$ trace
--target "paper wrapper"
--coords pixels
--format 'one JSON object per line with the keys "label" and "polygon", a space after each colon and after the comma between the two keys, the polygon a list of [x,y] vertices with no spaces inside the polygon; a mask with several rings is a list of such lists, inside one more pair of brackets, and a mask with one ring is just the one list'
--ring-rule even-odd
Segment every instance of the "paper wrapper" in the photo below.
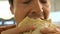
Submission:
{"label": "paper wrapper", "polygon": [[18,27],[21,27],[25,25],[30,24],[35,25],[37,27],[34,31],[30,30],[29,32],[23,32],[23,34],[41,34],[40,30],[45,27],[50,27],[54,28],[57,27],[53,24],[52,23],[51,19],[49,20],[41,20],[40,18],[34,19],[27,17],[26,17],[23,21],[19,23]]}

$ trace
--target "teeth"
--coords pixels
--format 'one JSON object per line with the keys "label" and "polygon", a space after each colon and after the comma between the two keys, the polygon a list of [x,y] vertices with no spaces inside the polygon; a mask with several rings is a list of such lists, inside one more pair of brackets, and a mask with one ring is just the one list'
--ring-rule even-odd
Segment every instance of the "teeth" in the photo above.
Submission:
{"label": "teeth", "polygon": [[44,18],[45,17],[41,17],[39,18],[43,20]]}

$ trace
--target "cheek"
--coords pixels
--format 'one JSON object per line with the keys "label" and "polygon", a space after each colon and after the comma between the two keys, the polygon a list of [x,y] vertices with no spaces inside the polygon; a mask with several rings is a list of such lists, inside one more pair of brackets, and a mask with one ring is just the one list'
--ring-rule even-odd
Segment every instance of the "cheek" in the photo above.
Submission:
{"label": "cheek", "polygon": [[50,12],[50,8],[45,8],[44,11],[45,19],[48,19],[49,17]]}
{"label": "cheek", "polygon": [[24,19],[29,10],[29,9],[21,7],[16,7],[15,11],[14,9],[15,13],[16,14],[14,14],[16,22],[18,23]]}
{"label": "cheek", "polygon": [[15,11],[15,14],[21,17],[25,16],[28,11],[29,10],[23,7],[17,7]]}

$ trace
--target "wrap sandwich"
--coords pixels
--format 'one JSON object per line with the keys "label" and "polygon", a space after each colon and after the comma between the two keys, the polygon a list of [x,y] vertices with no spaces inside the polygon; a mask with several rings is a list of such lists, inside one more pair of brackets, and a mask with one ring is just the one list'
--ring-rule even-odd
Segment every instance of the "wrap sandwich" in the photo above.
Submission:
{"label": "wrap sandwich", "polygon": [[19,23],[18,27],[21,27],[28,24],[31,24],[37,27],[36,28],[34,31],[30,30],[29,32],[24,32],[21,34],[43,34],[39,31],[43,28],[46,27],[51,27],[55,29],[57,27],[53,24],[52,23],[51,19],[47,20],[42,20],[39,18],[35,19],[27,17],[25,19]]}

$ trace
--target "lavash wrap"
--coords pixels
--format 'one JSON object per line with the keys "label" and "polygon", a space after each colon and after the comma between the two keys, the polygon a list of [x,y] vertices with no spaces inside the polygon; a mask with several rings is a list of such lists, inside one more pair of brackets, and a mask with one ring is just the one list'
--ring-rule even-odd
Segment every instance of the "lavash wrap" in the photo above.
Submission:
{"label": "lavash wrap", "polygon": [[21,27],[28,24],[31,24],[37,27],[36,28],[34,31],[30,30],[29,32],[24,32],[21,34],[42,34],[40,31],[42,28],[49,27],[55,28],[56,26],[53,24],[52,23],[51,19],[47,20],[42,20],[39,18],[35,19],[27,17],[25,19],[19,23],[18,27]]}

